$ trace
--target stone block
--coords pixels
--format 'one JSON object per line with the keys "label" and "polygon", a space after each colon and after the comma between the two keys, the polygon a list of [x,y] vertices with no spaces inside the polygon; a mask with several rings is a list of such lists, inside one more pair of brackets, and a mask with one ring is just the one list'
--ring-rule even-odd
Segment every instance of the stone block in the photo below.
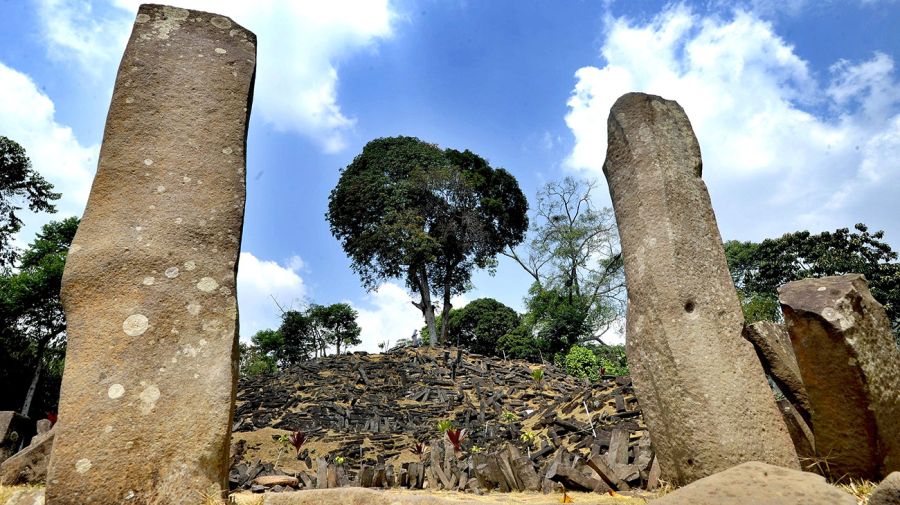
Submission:
{"label": "stone block", "polygon": [[805,279],[789,283],[779,288],[779,298],[801,374],[812,408],[812,425],[817,453],[827,461],[832,477],[877,480],[891,472],[900,470],[900,352],[895,344],[890,322],[882,306],[871,295],[865,278],[857,273],[847,275]]}

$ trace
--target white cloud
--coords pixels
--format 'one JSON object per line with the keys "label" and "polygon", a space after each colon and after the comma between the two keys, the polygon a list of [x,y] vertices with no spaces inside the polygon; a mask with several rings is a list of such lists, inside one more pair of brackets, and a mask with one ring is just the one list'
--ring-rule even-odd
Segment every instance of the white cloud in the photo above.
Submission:
{"label": "white cloud", "polygon": [[240,256],[237,280],[237,287],[241,338],[246,341],[259,330],[277,328],[280,324],[279,304],[286,310],[292,308],[299,309],[309,293],[304,281],[298,273],[303,264],[302,260],[296,256],[289,259],[286,265],[280,265],[274,261],[260,260],[249,252],[242,252]]}
{"label": "white cloud", "polygon": [[[395,15],[386,0],[333,0],[326,2],[285,0],[235,1],[207,0],[170,0],[168,4],[227,15],[258,35],[257,78],[253,109],[259,112],[263,120],[278,130],[296,132],[313,139],[327,152],[336,152],[345,146],[345,135],[354,128],[356,120],[343,112],[338,102],[338,64],[344,57],[361,50],[373,50],[378,41],[391,36]],[[117,67],[140,0],[112,0],[114,9],[104,5],[99,9],[84,0],[38,0],[39,14],[50,55],[58,59],[75,59],[90,75],[110,77]]]}
{"label": "white cloud", "polygon": [[[352,349],[370,352],[381,352],[377,344],[388,341],[391,347],[399,340],[410,338],[414,330],[420,329],[425,325],[423,316],[419,310],[412,305],[413,298],[405,288],[398,284],[391,282],[385,282],[365,297],[362,305],[349,302],[358,313],[357,322],[360,326],[362,343]],[[452,308],[462,308],[469,302],[468,298],[463,295],[451,298]]]}
{"label": "white cloud", "polygon": [[[18,238],[33,236],[39,226],[51,220],[82,214],[90,189],[91,180],[96,167],[99,146],[82,146],[69,127],[56,122],[54,103],[36,85],[28,76],[0,63],[0,134],[17,142],[25,149],[34,169],[52,184],[56,192],[61,192],[63,196],[57,203],[58,214],[23,215],[26,226]],[[17,246],[27,245],[19,241]]]}
{"label": "white cloud", "polygon": [[900,223],[895,222],[900,206],[895,196],[900,184],[899,158],[888,154],[900,150],[900,95],[890,56],[876,52],[870,60],[856,63],[841,60],[831,67],[827,86],[820,85],[794,47],[776,34],[771,24],[740,10],[730,18],[703,17],[680,5],[663,11],[647,24],[635,24],[624,18],[608,19],[601,53],[605,66],[579,68],[566,120],[576,140],[567,162],[569,167],[586,170],[601,178],[606,146],[606,124],[610,107],[619,96],[630,91],[642,91],[678,101],[688,114],[700,142],[704,160],[704,174],[725,238],[757,239],[803,228],[818,230],[849,226],[860,221],[888,231],[888,239],[900,241]]}

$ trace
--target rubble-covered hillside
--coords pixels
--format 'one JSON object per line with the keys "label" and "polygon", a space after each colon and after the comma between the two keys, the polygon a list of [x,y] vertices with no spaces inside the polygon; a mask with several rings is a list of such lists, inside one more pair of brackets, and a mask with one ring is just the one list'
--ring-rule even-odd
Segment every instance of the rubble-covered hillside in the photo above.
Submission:
{"label": "rubble-covered hillside", "polygon": [[[299,478],[296,487],[325,487],[316,477],[340,484],[423,486],[456,488],[477,491],[486,488],[535,488],[515,475],[519,471],[536,475],[538,488],[552,487],[556,481],[571,489],[605,486],[620,490],[647,484],[653,456],[629,378],[605,376],[600,383],[590,384],[565,374],[553,366],[493,358],[443,349],[407,348],[384,354],[356,353],[311,361],[274,375],[245,378],[240,381],[234,427],[232,487],[247,487],[259,475],[282,474]],[[448,420],[467,434],[459,452],[444,442],[437,423]],[[501,453],[520,462],[505,479],[490,475],[493,459],[483,456]],[[302,430],[309,438],[298,453],[276,440],[278,436]],[[415,444],[424,443],[434,454],[413,454]],[[318,471],[324,463],[337,471],[333,478],[326,470]]]}

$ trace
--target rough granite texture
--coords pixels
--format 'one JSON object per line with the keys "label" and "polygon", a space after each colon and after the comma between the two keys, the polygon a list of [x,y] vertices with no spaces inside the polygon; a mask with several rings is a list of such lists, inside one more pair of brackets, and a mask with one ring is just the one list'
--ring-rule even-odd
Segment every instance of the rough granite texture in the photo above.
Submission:
{"label": "rough granite texture", "polygon": [[779,467],[758,462],[749,462],[702,479],[650,502],[654,505],[748,505],[752,504],[767,505],[856,505],[857,501],[853,496],[827,483],[824,478],[818,475]]}
{"label": "rough granite texture", "polygon": [[869,497],[868,505],[900,505],[900,472],[892,472],[881,482]]}
{"label": "rough granite texture", "polygon": [[900,469],[900,353],[895,344],[890,323],[882,306],[871,295],[865,278],[857,273],[840,276],[805,279],[789,283],[779,288],[779,298],[802,377],[813,409],[812,424],[818,454],[826,458],[833,477],[875,480]]}
{"label": "rough granite texture", "polygon": [[702,181],[700,149],[686,114],[676,102],[640,93],[629,93],[616,100],[608,119],[609,143],[604,167],[620,233],[628,291],[627,328],[627,353],[636,391],[662,467],[663,479],[679,486],[747,461],[760,461],[791,468],[800,467],[794,447],[752,345],[742,337],[744,323],[740,305],[730,274],[706,186]]}
{"label": "rough granite texture", "polygon": [[226,485],[230,431],[236,385],[238,319],[235,280],[242,230],[245,195],[245,146],[255,71],[256,36],[224,16],[158,5],[142,5],[139,11],[116,79],[96,175],[82,222],[70,249],[63,280],[62,298],[68,321],[68,347],[59,408],[59,421],[48,474],[47,501],[57,505],[95,503],[144,503],[163,495],[169,503],[199,504],[203,493],[218,494]]}
{"label": "rough granite texture", "polygon": [[808,423],[812,412],[807,394],[803,383],[786,326],[769,321],[760,321],[745,327],[744,337],[753,344],[765,371],[773,380],[784,395],[794,406]]}

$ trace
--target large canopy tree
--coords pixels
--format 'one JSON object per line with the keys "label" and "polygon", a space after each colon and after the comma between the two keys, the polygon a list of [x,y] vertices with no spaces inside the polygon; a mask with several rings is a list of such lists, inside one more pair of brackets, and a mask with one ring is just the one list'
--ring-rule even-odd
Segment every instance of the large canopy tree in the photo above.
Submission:
{"label": "large canopy tree", "polygon": [[[443,322],[448,320],[451,296],[469,289],[473,269],[493,267],[497,253],[521,242],[528,227],[526,199],[515,178],[504,169],[491,167],[487,161],[470,151],[444,150],[413,137],[395,137],[372,140],[341,174],[340,180],[330,195],[327,216],[333,235],[340,240],[364,286],[371,290],[387,279],[402,278],[420,300],[413,303],[424,314],[432,346],[437,340],[432,293],[442,298]],[[444,323],[441,333],[445,340],[447,329]]]}
{"label": "large canopy tree", "polygon": [[52,192],[53,186],[39,174],[33,170],[25,151],[20,145],[4,136],[0,136],[0,270],[11,266],[17,257],[17,252],[10,242],[12,236],[22,229],[23,223],[17,212],[25,206],[32,211],[55,212],[55,207],[51,202],[60,198],[60,194]]}
{"label": "large canopy tree", "polygon": [[881,231],[870,233],[866,224],[856,224],[853,232],[846,228],[815,234],[805,231],[789,233],[775,239],[766,239],[760,243],[732,241],[725,242],[725,250],[732,276],[743,302],[745,315],[749,323],[760,319],[777,320],[780,316],[777,300],[777,288],[783,284],[803,278],[858,273],[865,275],[873,295],[884,307],[900,344],[900,265],[897,261],[898,255],[883,239],[885,234]]}

